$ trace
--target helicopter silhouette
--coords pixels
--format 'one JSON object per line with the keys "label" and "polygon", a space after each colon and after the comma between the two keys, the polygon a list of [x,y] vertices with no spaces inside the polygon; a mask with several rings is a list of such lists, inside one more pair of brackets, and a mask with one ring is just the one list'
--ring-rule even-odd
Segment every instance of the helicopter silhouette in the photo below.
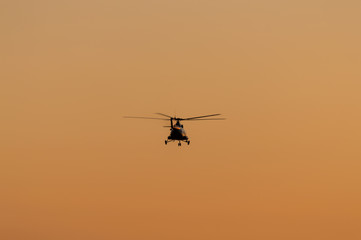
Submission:
{"label": "helicopter silhouette", "polygon": [[[177,141],[178,141],[178,146],[181,146],[181,141],[186,142],[189,146],[190,142],[189,138],[187,135],[182,124],[181,125],[181,121],[190,121],[211,120],[225,120],[225,118],[207,118],[221,115],[222,114],[215,114],[199,116],[186,118],[171,117],[171,116],[161,113],[154,113],[168,118],[160,118],[146,117],[128,116],[124,116],[124,118],[129,118],[146,119],[161,120],[170,121],[170,126],[163,126],[166,127],[170,127],[170,134],[166,140],[165,141],[166,146],[168,142]],[[173,122],[176,121],[175,123]]]}

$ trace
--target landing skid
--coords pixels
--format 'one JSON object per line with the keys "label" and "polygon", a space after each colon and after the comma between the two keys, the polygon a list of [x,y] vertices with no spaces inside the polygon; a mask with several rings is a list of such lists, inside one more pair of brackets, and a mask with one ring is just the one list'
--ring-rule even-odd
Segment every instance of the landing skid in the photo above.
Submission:
{"label": "landing skid", "polygon": [[190,140],[171,140],[167,139],[169,140],[165,140],[165,144],[166,146],[168,142],[178,141],[178,146],[181,146],[181,143],[182,141],[187,143],[188,146],[190,144]]}

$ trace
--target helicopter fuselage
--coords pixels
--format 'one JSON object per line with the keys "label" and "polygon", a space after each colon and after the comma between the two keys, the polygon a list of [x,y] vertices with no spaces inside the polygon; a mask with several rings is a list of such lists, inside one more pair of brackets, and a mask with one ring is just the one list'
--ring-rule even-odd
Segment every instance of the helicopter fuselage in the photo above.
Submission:
{"label": "helicopter fuselage", "polygon": [[190,142],[188,136],[187,136],[182,124],[180,124],[180,121],[177,121],[176,124],[173,125],[173,119],[171,119],[171,124],[170,135],[169,135],[167,140],[165,140],[165,144],[166,144],[170,141],[178,141],[178,145],[180,146],[181,145],[181,141],[187,142],[188,146]]}
{"label": "helicopter fuselage", "polygon": [[188,140],[188,138],[184,129],[182,126],[181,126],[176,125],[171,128],[170,136],[169,134],[168,139],[169,140]]}

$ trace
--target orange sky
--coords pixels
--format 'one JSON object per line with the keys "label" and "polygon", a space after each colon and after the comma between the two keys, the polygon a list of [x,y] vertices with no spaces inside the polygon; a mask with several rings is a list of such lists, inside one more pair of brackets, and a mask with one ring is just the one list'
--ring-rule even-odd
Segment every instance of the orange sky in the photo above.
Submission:
{"label": "orange sky", "polygon": [[[244,240],[319,240],[361,240],[361,147],[361,44],[361,2],[356,0],[336,1],[235,0],[223,1],[217,0],[169,1],[162,0],[44,1],[0,1],[0,108],[0,160],[0,240],[77,240],[81,239],[164,240],[169,239]],[[163,145],[169,131],[163,122],[121,118],[125,115],[151,116],[155,111],[184,117],[216,113],[223,113],[227,121],[183,122],[192,145],[179,147],[175,144]]]}

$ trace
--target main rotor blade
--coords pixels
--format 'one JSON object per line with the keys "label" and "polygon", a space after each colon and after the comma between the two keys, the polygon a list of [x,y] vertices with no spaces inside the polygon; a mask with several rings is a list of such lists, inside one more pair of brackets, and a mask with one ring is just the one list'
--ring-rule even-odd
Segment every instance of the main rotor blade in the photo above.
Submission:
{"label": "main rotor blade", "polygon": [[154,113],[156,114],[164,116],[169,118],[173,118],[171,116],[161,113]]}
{"label": "main rotor blade", "polygon": [[149,119],[162,120],[169,121],[169,119],[158,118],[144,117],[138,117],[128,116],[124,116],[124,118],[129,118],[144,119]]}
{"label": "main rotor blade", "polygon": [[226,120],[226,118],[214,118],[212,119],[188,119],[191,121],[196,121],[209,120]]}
{"label": "main rotor blade", "polygon": [[213,114],[209,115],[199,116],[187,118],[181,120],[191,120],[195,119],[204,118],[208,117],[222,115],[220,114]]}

